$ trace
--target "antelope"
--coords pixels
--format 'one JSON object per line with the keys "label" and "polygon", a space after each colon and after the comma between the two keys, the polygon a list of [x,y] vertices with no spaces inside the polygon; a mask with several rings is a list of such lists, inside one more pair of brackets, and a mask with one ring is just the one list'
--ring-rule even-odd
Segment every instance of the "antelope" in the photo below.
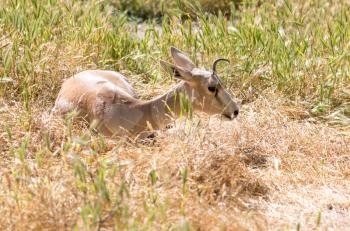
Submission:
{"label": "antelope", "polygon": [[97,130],[107,136],[136,135],[155,129],[159,129],[163,128],[167,125],[175,118],[182,114],[183,103],[180,96],[186,97],[193,111],[201,111],[211,115],[220,114],[225,118],[232,120],[239,114],[239,107],[224,87],[222,82],[218,76],[216,70],[217,64],[221,61],[229,61],[226,59],[220,58],[213,62],[212,71],[195,67],[192,61],[188,58],[186,54],[172,46],[170,50],[174,65],[164,61],[160,61],[162,67],[173,75],[180,82],[164,94],[151,100],[145,101],[139,99],[133,88],[127,81],[123,75],[117,72],[104,70],[87,70],[79,73],[64,81],[55,103],[54,111],[64,115],[73,111],[77,111],[79,116],[85,117],[90,124],[95,120]]}

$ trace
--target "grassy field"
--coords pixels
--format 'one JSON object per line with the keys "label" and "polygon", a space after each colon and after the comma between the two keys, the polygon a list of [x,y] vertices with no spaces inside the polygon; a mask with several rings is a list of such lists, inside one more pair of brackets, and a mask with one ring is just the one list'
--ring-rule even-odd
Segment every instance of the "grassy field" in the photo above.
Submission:
{"label": "grassy field", "polygon": [[[54,0],[0,0],[0,230],[124,230],[344,230],[350,226],[350,1],[308,0],[249,1],[209,0],[192,1],[118,0],[82,1]],[[91,131],[86,125],[49,114],[63,80],[82,70],[91,69],[106,69],[118,71],[126,75],[142,99],[148,99],[166,91],[175,81],[160,68],[159,59],[170,61],[169,50],[170,45],[186,51],[197,65],[209,68],[213,60],[219,57],[229,58],[230,65],[220,65],[220,75],[234,97],[242,101],[241,112],[237,120],[231,122],[200,115],[188,121],[178,123],[171,129],[159,131],[153,143],[142,143],[127,139],[108,139]]]}

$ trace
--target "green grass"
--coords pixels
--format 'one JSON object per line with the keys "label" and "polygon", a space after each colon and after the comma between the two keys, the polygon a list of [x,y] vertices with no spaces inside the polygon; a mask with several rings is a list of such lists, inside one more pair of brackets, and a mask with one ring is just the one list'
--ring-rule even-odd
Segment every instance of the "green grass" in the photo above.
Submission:
{"label": "green grass", "polygon": [[334,111],[340,110],[348,117],[350,108],[348,104],[349,64],[349,11],[344,0],[331,5],[327,1],[307,2],[297,2],[281,1],[277,4],[267,2],[259,6],[253,3],[242,3],[239,11],[233,11],[229,18],[223,16],[201,13],[195,18],[181,19],[181,13],[173,12],[171,17],[164,15],[159,23],[151,18],[141,25],[146,32],[144,37],[137,37],[137,24],[118,8],[119,4],[113,4],[108,1],[71,2],[53,1],[44,2],[30,1],[4,1],[0,14],[2,35],[1,42],[1,75],[5,81],[12,79],[17,83],[15,88],[6,83],[1,95],[7,95],[11,92],[15,92],[15,97],[21,97],[29,108],[28,102],[41,97],[53,99],[59,87],[59,81],[80,69],[93,68],[128,70],[135,74],[144,75],[145,81],[162,79],[158,64],[159,58],[167,59],[169,46],[173,45],[190,53],[197,63],[204,66],[209,66],[213,59],[220,56],[227,57],[232,61],[230,67],[224,70],[223,75],[229,85],[241,92],[243,99],[249,88],[257,94],[264,94],[265,90],[281,93],[282,96],[301,103],[315,115],[326,115]]}
{"label": "green grass", "polygon": [[[247,173],[237,174],[237,182],[218,186],[212,191],[200,180],[191,175],[195,170],[192,164],[174,167],[170,173],[153,165],[153,169],[139,167],[138,172],[129,172],[132,164],[119,158],[119,154],[130,157],[149,148],[122,141],[107,141],[102,136],[94,135],[87,129],[79,133],[70,120],[56,124],[57,131],[43,130],[45,123],[40,119],[53,105],[63,79],[85,69],[109,69],[123,72],[141,93],[141,97],[146,98],[159,92],[156,87],[166,88],[173,83],[171,77],[162,72],[159,63],[160,59],[170,60],[169,47],[174,46],[188,53],[196,64],[209,68],[216,58],[222,57],[230,59],[230,65],[220,66],[220,73],[228,88],[247,104],[260,98],[276,100],[283,99],[283,106],[306,112],[302,119],[313,117],[334,126],[350,128],[350,7],[348,1],[342,0],[331,2],[327,0],[239,1],[215,1],[216,7],[212,7],[214,1],[145,1],[119,1],[9,0],[0,0],[0,114],[4,119],[1,125],[0,149],[7,171],[3,177],[9,186],[0,196],[7,195],[6,214],[20,213],[27,218],[22,224],[13,225],[19,230],[42,216],[50,220],[55,213],[67,214],[67,223],[38,223],[34,228],[84,228],[89,229],[105,227],[120,229],[192,229],[204,227],[203,223],[194,221],[201,216],[191,212],[193,196],[197,191],[201,200],[216,198],[223,186],[237,190],[237,195],[262,196],[268,192],[268,187]],[[60,187],[53,183],[62,177],[65,187],[56,198],[44,192],[56,191],[49,187]],[[163,187],[173,189],[171,183],[166,184],[166,179],[176,179],[174,192],[165,197]],[[136,185],[142,185],[144,191],[135,199],[130,193]],[[63,169],[62,175],[52,175],[50,180],[44,172],[52,168],[56,171]],[[42,203],[37,216],[30,213],[33,204]],[[140,174],[147,181],[133,182],[131,174]],[[228,157],[242,171],[248,169],[241,162]],[[47,209],[57,202],[63,203],[58,211]],[[43,177],[35,184],[30,181],[38,175]],[[251,189],[243,188],[242,182],[247,183]],[[192,127],[185,133],[190,137]],[[206,144],[204,139],[198,146]],[[191,111],[190,107],[184,102],[186,108]],[[155,147],[154,152],[162,153]]]}

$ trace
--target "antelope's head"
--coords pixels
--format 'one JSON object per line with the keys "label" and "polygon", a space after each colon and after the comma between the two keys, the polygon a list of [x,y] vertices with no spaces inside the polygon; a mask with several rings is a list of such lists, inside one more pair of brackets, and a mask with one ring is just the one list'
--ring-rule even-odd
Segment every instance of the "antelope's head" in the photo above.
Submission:
{"label": "antelope's head", "polygon": [[192,61],[188,58],[186,54],[176,48],[171,47],[171,55],[175,64],[166,63],[168,62],[161,61],[162,66],[173,74],[175,78],[179,79],[185,82],[184,86],[185,86],[187,93],[191,98],[194,109],[202,111],[210,115],[219,114],[231,120],[235,118],[239,112],[239,108],[236,102],[232,98],[224,86],[216,71],[217,65],[220,61],[224,61],[228,62],[228,60],[222,58],[215,60],[210,71],[200,68],[195,67]]}

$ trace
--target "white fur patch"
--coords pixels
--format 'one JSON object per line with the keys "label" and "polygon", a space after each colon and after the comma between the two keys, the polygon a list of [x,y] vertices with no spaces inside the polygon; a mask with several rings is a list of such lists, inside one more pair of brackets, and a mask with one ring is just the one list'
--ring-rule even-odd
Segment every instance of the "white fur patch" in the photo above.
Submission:
{"label": "white fur patch", "polygon": [[65,100],[64,98],[60,97],[56,102],[54,109],[53,107],[53,112],[66,113],[74,110],[75,109],[75,105],[70,101]]}
{"label": "white fur patch", "polygon": [[212,74],[212,72],[206,71],[208,70],[197,68],[195,68],[191,71],[192,75],[197,76],[202,76],[206,78],[210,78]]}

